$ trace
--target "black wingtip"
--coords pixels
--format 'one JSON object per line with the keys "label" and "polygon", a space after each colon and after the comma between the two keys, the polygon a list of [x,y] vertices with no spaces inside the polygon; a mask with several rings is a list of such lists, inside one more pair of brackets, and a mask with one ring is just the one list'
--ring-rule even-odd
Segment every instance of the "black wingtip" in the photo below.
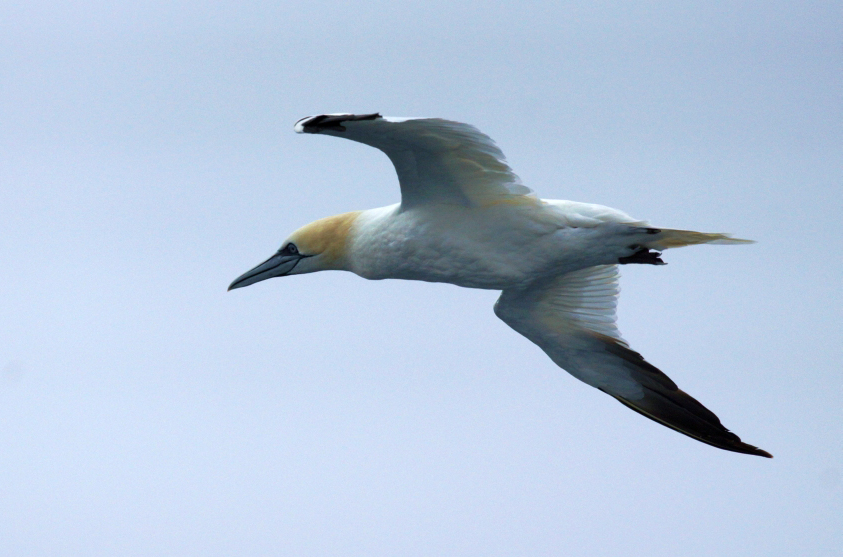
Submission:
{"label": "black wingtip", "polygon": [[379,113],[373,113],[360,115],[350,114],[327,114],[305,117],[296,122],[294,129],[299,133],[318,133],[324,131],[347,131],[342,123],[350,121],[354,121],[373,120],[383,118]]}
{"label": "black wingtip", "polygon": [[746,445],[754,450],[751,454],[767,458],[774,458],[773,455],[766,451],[757,447],[752,446],[750,445]]}
{"label": "black wingtip", "polygon": [[[645,399],[636,404],[622,397],[606,392],[625,406],[645,417],[696,440],[723,450],[773,459],[773,455],[755,446],[742,442],[738,436],[724,427],[713,413],[713,421],[707,423],[697,420],[696,427],[689,427],[688,416],[680,416],[681,412],[675,412],[679,408],[671,409],[666,415],[664,406],[659,409],[659,403],[653,405],[654,399]],[[693,406],[699,405],[706,413],[710,412],[697,401],[682,391],[677,390],[688,402],[693,401]]]}

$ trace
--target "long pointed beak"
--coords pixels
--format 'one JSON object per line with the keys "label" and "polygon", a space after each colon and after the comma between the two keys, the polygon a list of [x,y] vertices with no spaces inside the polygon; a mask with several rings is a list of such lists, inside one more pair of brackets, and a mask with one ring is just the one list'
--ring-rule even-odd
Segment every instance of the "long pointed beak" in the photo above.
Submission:
{"label": "long pointed beak", "polygon": [[266,261],[248,271],[233,281],[228,288],[229,291],[238,288],[244,287],[271,278],[288,274],[291,272],[302,258],[300,254],[295,255],[276,253]]}

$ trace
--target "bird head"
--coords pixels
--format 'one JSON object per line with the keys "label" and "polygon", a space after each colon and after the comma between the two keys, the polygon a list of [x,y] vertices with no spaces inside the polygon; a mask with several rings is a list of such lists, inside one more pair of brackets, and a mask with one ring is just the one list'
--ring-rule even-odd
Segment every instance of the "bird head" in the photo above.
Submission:
{"label": "bird head", "polygon": [[352,226],[360,211],[323,218],[300,228],[291,234],[282,244],[280,249],[268,259],[234,280],[227,290],[244,287],[270,278],[298,274],[310,273],[325,270],[344,270],[346,266],[346,254]]}

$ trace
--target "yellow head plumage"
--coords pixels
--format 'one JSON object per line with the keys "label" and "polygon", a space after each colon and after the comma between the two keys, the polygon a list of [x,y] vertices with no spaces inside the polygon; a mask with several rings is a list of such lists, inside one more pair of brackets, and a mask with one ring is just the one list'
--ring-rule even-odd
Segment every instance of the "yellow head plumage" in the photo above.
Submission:
{"label": "yellow head plumage", "polygon": [[353,223],[361,212],[355,211],[321,219],[304,226],[294,232],[282,245],[278,252],[264,262],[239,277],[229,286],[229,290],[246,286],[273,277],[314,272],[325,270],[342,270],[347,268],[346,256]]}
{"label": "yellow head plumage", "polygon": [[313,270],[337,270],[345,268],[345,260],[351,227],[361,211],[356,211],[323,218],[301,227],[291,234],[287,241],[297,246],[299,253],[305,256],[319,256],[319,269]]}

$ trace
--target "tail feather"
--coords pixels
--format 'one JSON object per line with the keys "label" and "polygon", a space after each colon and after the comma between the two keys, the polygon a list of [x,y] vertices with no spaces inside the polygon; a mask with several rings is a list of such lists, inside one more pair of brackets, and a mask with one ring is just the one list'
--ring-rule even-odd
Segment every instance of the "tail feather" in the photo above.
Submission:
{"label": "tail feather", "polygon": [[705,233],[692,231],[671,229],[658,229],[659,231],[650,238],[644,245],[648,248],[657,250],[661,250],[699,244],[748,244],[755,242],[750,240],[735,238],[728,234],[716,233]]}

